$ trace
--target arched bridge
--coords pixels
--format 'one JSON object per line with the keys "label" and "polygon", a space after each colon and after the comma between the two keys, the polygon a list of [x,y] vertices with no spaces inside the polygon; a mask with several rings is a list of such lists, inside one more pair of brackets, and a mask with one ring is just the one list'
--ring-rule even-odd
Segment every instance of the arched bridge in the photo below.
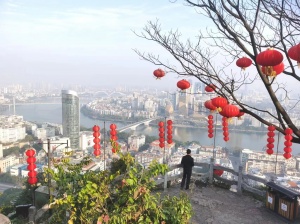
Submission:
{"label": "arched bridge", "polygon": [[117,130],[118,132],[122,132],[129,129],[134,130],[136,130],[136,127],[143,124],[145,125],[149,125],[150,122],[156,120],[160,119],[162,117],[153,117],[155,118],[151,118],[141,121],[127,125],[121,128],[118,128]]}

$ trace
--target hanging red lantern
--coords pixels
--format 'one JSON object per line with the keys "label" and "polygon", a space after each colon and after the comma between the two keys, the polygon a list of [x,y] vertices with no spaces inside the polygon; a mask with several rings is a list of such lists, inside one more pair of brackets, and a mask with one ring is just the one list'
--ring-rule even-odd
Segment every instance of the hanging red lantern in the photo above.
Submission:
{"label": "hanging red lantern", "polygon": [[186,90],[186,89],[190,88],[190,84],[187,80],[183,79],[177,82],[177,87],[182,90]]}
{"label": "hanging red lantern", "polygon": [[159,140],[160,144],[159,142],[159,147],[162,148],[165,146],[165,127],[164,127],[165,125],[163,121],[161,121],[158,123],[159,129]]}
{"label": "hanging red lantern", "polygon": [[242,118],[242,117],[245,113],[244,112],[240,110],[238,115],[236,116],[240,121]]}
{"label": "hanging red lantern", "polygon": [[246,57],[241,57],[243,58],[239,58],[236,62],[236,64],[237,66],[242,68],[242,70],[244,70],[252,64],[252,63],[251,59],[250,59]]}
{"label": "hanging red lantern", "polygon": [[213,136],[214,129],[213,131],[213,116],[212,115],[208,115],[208,136],[209,138],[213,138],[214,134]]}
{"label": "hanging red lantern", "polygon": [[117,137],[117,133],[116,128],[117,128],[116,124],[112,123],[110,126],[110,137],[112,149],[112,153],[116,153],[118,150],[118,143],[116,142],[118,138]]}
{"label": "hanging red lantern", "polygon": [[206,86],[205,89],[206,92],[214,92],[216,88],[216,86],[212,84],[210,84]]}
{"label": "hanging red lantern", "polygon": [[94,139],[93,140],[94,144],[93,149],[94,147],[94,152],[93,152],[96,157],[100,156],[101,153],[100,148],[101,150],[100,139],[100,127],[98,125],[94,125],[92,129],[93,131],[93,135]]}
{"label": "hanging red lantern", "polygon": [[256,60],[257,64],[261,65],[262,66],[274,66],[279,64],[283,61],[283,57],[282,53],[274,49],[270,48],[262,52],[257,55]]}
{"label": "hanging red lantern", "polygon": [[35,155],[35,150],[31,149],[27,149],[29,150],[26,150],[25,154],[29,157],[31,157]]}
{"label": "hanging red lantern", "polygon": [[268,76],[272,76],[273,77],[278,75],[284,71],[284,64],[282,61],[280,64],[273,66],[263,66],[261,67],[262,71],[262,73]]}
{"label": "hanging red lantern", "polygon": [[266,146],[267,148],[266,153],[270,155],[273,154],[274,143],[274,139],[275,133],[274,134],[275,128],[275,126],[271,125],[269,126],[268,127],[268,134],[267,132],[268,137],[267,140],[268,144]]}
{"label": "hanging red lantern", "polygon": [[288,50],[288,56],[293,60],[297,61],[297,64],[300,69],[300,44],[299,44],[297,45],[296,45],[292,47]]}
{"label": "hanging red lantern", "polygon": [[206,102],[205,100],[204,106],[212,112],[216,110],[217,108],[217,107],[213,105],[211,100],[207,100]]}
{"label": "hanging red lantern", "polygon": [[291,153],[284,153],[283,155],[285,159],[287,159],[291,158],[292,154],[291,156]]}
{"label": "hanging red lantern", "polygon": [[35,185],[37,183],[38,179],[35,177],[29,177],[28,179],[28,183],[31,185]]}
{"label": "hanging red lantern", "polygon": [[222,109],[222,114],[223,116],[228,118],[235,117],[239,114],[240,111],[238,107],[234,105],[229,104],[225,106]]}
{"label": "hanging red lantern", "polygon": [[213,105],[216,107],[218,108],[216,109],[220,112],[221,111],[223,107],[225,107],[228,103],[227,99],[219,96],[219,97],[214,98],[211,100]]}
{"label": "hanging red lantern", "polygon": [[172,120],[168,120],[167,123],[167,142],[168,144],[172,144],[173,140],[172,142],[172,124],[173,124]]}
{"label": "hanging red lantern", "polygon": [[33,163],[29,163],[27,167],[27,170],[32,171],[30,170],[35,170],[37,166],[35,166],[37,165]]}
{"label": "hanging red lantern", "polygon": [[155,69],[153,73],[157,80],[158,79],[159,79],[165,76],[165,72],[161,69],[156,69],[156,71]]}
{"label": "hanging red lantern", "polygon": [[292,147],[291,149],[292,144],[292,140],[293,136],[292,138],[293,130],[290,128],[286,128],[285,131],[285,140],[284,144],[285,146],[284,151],[285,153],[283,154],[284,158],[289,159],[291,157]]}
{"label": "hanging red lantern", "polygon": [[[35,161],[36,163],[36,158],[34,157],[35,153],[35,150],[33,149],[29,149],[27,150],[26,151],[26,155],[28,156],[27,161],[28,164],[27,169],[29,171],[28,174],[28,178],[27,182],[31,185],[32,185],[36,184],[38,180],[37,181],[36,175],[37,177],[37,172],[35,171],[36,167]],[[50,162],[49,160],[48,162]]]}
{"label": "hanging red lantern", "polygon": [[223,132],[223,136],[224,136],[223,138],[225,142],[229,141],[229,137],[228,126],[227,118],[226,117],[222,117]]}

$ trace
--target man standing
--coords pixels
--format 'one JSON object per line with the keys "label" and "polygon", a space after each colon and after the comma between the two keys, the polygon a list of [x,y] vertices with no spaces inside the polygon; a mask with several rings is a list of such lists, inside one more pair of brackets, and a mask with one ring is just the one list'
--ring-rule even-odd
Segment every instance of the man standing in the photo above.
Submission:
{"label": "man standing", "polygon": [[181,183],[181,189],[185,188],[184,187],[184,185],[186,186],[185,189],[188,190],[189,188],[190,180],[192,172],[192,168],[194,165],[194,160],[191,156],[191,150],[189,149],[187,149],[186,153],[188,154],[184,156],[183,156],[181,161],[181,165],[183,168],[183,177]]}

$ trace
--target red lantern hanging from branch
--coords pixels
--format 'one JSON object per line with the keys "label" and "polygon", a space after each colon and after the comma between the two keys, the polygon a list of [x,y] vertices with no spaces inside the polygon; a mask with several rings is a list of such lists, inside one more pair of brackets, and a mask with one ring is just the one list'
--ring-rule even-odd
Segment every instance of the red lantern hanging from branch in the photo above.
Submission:
{"label": "red lantern hanging from branch", "polygon": [[209,108],[210,112],[214,112],[217,108],[217,107],[213,105],[211,100],[206,100],[208,101],[205,101],[204,105],[208,110]]}
{"label": "red lantern hanging from branch", "polygon": [[238,117],[239,120],[241,120],[243,115],[246,114],[244,112],[240,110],[238,115],[235,117]]}
{"label": "red lantern hanging from branch", "polygon": [[165,144],[165,128],[164,123],[165,122],[161,121],[158,123],[159,129],[159,146],[160,148],[164,148]]}
{"label": "red lantern hanging from branch", "polygon": [[168,144],[172,144],[173,143],[172,136],[172,124],[173,124],[172,120],[167,120],[167,142]]}
{"label": "red lantern hanging from branch", "polygon": [[216,86],[212,84],[210,84],[206,86],[205,89],[206,92],[214,92],[216,88]]}
{"label": "red lantern hanging from branch", "polygon": [[274,139],[275,133],[274,134],[275,128],[275,126],[271,125],[268,128],[268,132],[267,134],[268,136],[267,140],[268,144],[266,146],[267,149],[266,152],[268,155],[272,155],[273,153],[274,144],[272,143],[274,143]]}
{"label": "red lantern hanging from branch", "polygon": [[223,132],[223,138],[226,143],[229,139],[228,124],[227,119],[226,117],[222,117]]}
{"label": "red lantern hanging from branch", "polygon": [[222,115],[227,118],[229,118],[236,117],[239,113],[240,111],[238,107],[234,105],[228,104],[222,108]]}
{"label": "red lantern hanging from branch", "polygon": [[252,64],[252,63],[251,59],[250,59],[246,57],[241,57],[243,58],[239,58],[236,62],[236,64],[237,66],[242,68],[242,70],[244,70]]}
{"label": "red lantern hanging from branch", "polygon": [[100,127],[98,125],[94,125],[92,129],[93,130],[93,134],[94,140],[93,138],[94,146],[94,154],[96,157],[100,156],[101,152],[100,137],[101,133],[100,135]]}
{"label": "red lantern hanging from branch", "polygon": [[220,96],[219,96],[215,98],[214,98],[211,100],[213,105],[216,107],[217,107],[218,112],[219,111],[222,111],[222,108],[228,104],[228,103],[227,99]]}
{"label": "red lantern hanging from branch", "polygon": [[116,142],[118,138],[117,139],[117,134],[116,127],[117,129],[116,123],[115,125],[114,123],[110,125],[110,138],[112,149],[112,153],[116,153],[118,150],[118,143]]}
{"label": "red lantern hanging from branch", "polygon": [[161,69],[156,69],[153,73],[157,80],[158,79],[159,79],[165,76],[165,72]]}
{"label": "red lantern hanging from branch", "polygon": [[300,44],[296,45],[292,47],[288,50],[288,56],[293,60],[297,61],[298,68],[300,68]]}
{"label": "red lantern hanging from branch", "polygon": [[213,138],[214,134],[213,135],[214,130],[213,129],[213,115],[208,115],[208,136],[209,138]]}
{"label": "red lantern hanging from branch", "polygon": [[[35,150],[33,149],[27,149],[25,153],[28,158],[27,159],[28,167],[27,165],[28,175],[28,180],[27,180],[30,185],[35,185],[37,182],[38,181],[36,177],[37,176],[37,172],[35,171],[36,167],[35,161],[36,163],[36,158],[34,157],[35,153]],[[49,160],[48,162],[50,162]]]}
{"label": "red lantern hanging from branch", "polygon": [[190,88],[190,84],[187,80],[183,79],[177,82],[177,87],[182,90],[186,90],[186,89]]}
{"label": "red lantern hanging from branch", "polygon": [[287,128],[286,130],[285,128],[285,140],[284,144],[285,146],[284,151],[285,153],[283,154],[284,158],[288,159],[291,158],[291,154],[292,150],[291,145],[292,147],[292,142],[293,136],[292,138],[293,130],[291,128]]}
{"label": "red lantern hanging from branch", "polygon": [[283,57],[282,53],[274,49],[270,48],[262,52],[257,55],[256,60],[257,64],[261,65],[262,66],[275,66],[279,64],[283,61]]}
{"label": "red lantern hanging from branch", "polygon": [[262,73],[268,76],[274,77],[278,75],[284,71],[284,64],[282,61],[280,64],[273,66],[263,66],[261,67],[262,71]]}

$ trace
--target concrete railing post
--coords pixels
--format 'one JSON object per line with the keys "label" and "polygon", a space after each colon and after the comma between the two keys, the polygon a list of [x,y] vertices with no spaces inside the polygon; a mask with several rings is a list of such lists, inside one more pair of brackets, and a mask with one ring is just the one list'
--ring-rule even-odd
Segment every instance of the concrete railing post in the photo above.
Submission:
{"label": "concrete railing post", "polygon": [[209,184],[212,185],[213,183],[213,170],[214,162],[214,158],[211,158],[210,162],[209,171]]}
{"label": "concrete railing post", "polygon": [[243,176],[242,172],[243,170],[243,166],[239,166],[238,175],[238,179],[237,192],[238,194],[242,194],[242,184]]}
{"label": "concrete railing post", "polygon": [[31,224],[35,224],[35,218],[37,211],[35,206],[31,206],[28,211],[29,211],[28,215],[29,223]]}
{"label": "concrete railing post", "polygon": [[167,191],[167,171],[164,176],[164,191]]}

